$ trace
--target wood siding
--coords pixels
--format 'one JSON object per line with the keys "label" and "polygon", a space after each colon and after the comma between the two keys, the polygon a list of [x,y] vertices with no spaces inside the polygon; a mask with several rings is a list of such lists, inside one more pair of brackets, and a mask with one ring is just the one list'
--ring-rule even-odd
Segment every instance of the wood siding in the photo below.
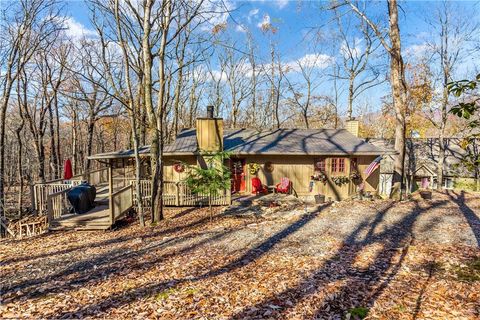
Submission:
{"label": "wood siding", "polygon": [[198,147],[201,151],[215,152],[223,149],[223,120],[220,118],[198,118],[196,124],[196,132]]}
{"label": "wood siding", "polygon": [[[310,178],[314,173],[314,161],[318,156],[266,156],[252,156],[238,157],[246,159],[245,173],[246,193],[251,193],[252,189],[251,179],[255,176],[250,174],[248,167],[248,163],[256,162],[261,166],[258,176],[264,185],[274,185],[280,182],[281,177],[288,177],[292,182],[293,188],[299,196],[309,196],[313,197],[316,194],[322,194],[333,200],[343,200],[356,193],[358,187],[351,182],[338,186],[329,179],[326,183],[319,181],[314,182],[313,190],[310,192],[309,187],[311,179]],[[169,158],[165,160],[164,175],[165,180],[170,181],[182,181],[185,177],[185,173],[176,173],[173,169],[174,160]],[[351,159],[345,156],[345,171],[341,173],[331,173],[331,157],[325,157],[325,166],[328,177],[335,176],[349,176],[351,172]],[[365,180],[365,191],[376,192],[379,184],[379,174],[380,170],[377,169],[369,178]],[[365,170],[377,156],[358,156],[353,158],[357,158],[358,170],[363,179]],[[184,157],[181,160],[190,164],[194,164],[198,162],[194,156]],[[274,169],[271,173],[266,171],[264,166],[267,161],[273,163]]]}

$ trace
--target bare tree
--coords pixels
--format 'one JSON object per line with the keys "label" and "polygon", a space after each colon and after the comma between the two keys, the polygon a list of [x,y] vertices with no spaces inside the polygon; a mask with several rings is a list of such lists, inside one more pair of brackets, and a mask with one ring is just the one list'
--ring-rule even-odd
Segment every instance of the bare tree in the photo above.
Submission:
{"label": "bare tree", "polygon": [[286,81],[290,94],[290,95],[287,99],[287,103],[300,111],[301,118],[306,128],[310,128],[309,118],[312,116],[311,113],[314,99],[316,99],[316,91],[322,83],[321,80],[321,75],[318,71],[321,66],[324,62],[325,57],[320,54],[310,54],[296,61],[290,68],[290,74],[299,74],[301,78],[301,82],[294,83],[287,74]]}
{"label": "bare tree", "polygon": [[[432,123],[438,130],[438,141],[439,153],[437,167],[437,189],[441,190],[443,186],[443,179],[445,166],[446,130],[448,118],[449,104],[449,97],[448,84],[452,81],[457,67],[468,53],[469,43],[477,37],[478,24],[474,22],[475,12],[466,13],[458,4],[447,1],[443,1],[437,5],[433,18],[427,19],[427,22],[431,27],[436,36],[428,38],[427,43],[429,49],[433,55],[434,62],[439,68],[440,85],[442,89],[441,97],[435,103],[431,105]],[[435,114],[440,114],[440,119],[436,120]]]}
{"label": "bare tree", "polygon": [[373,31],[363,19],[362,19],[357,27],[361,33],[361,37],[351,33],[349,29],[351,23],[349,15],[345,16],[335,8],[336,31],[338,29],[338,37],[341,42],[340,53],[342,60],[342,74],[337,73],[336,78],[344,79],[348,81],[347,103],[347,118],[352,120],[353,106],[354,100],[361,94],[367,90],[381,83],[380,73],[378,69],[373,67],[370,62],[372,54],[377,50],[380,44],[375,40],[375,36]]}
{"label": "bare tree", "polygon": [[407,107],[407,88],[405,74],[404,61],[402,55],[397,0],[387,0],[389,22],[388,37],[382,32],[381,28],[374,23],[356,4],[349,0],[345,0],[345,3],[349,5],[351,9],[360,19],[364,20],[373,31],[390,57],[390,80],[395,111],[395,150],[397,154],[395,157],[392,196],[402,198],[404,179],[405,145],[405,114]]}
{"label": "bare tree", "polygon": [[0,14],[2,23],[1,29],[5,31],[1,36],[2,49],[0,49],[0,59],[2,63],[2,70],[0,76],[1,91],[0,110],[0,217],[3,218],[4,214],[4,185],[5,163],[5,152],[6,116],[12,89],[21,71],[30,60],[37,50],[42,46],[45,39],[58,30],[58,13],[55,1],[29,0],[30,1],[22,0],[17,3],[13,3],[5,7]]}

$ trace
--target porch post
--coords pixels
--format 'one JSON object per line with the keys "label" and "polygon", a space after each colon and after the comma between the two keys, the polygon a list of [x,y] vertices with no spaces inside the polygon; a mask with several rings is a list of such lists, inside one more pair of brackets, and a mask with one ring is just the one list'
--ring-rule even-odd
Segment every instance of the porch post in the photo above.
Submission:
{"label": "porch post", "polygon": [[227,189],[226,192],[226,199],[227,205],[231,205],[231,187]]}
{"label": "porch post", "polygon": [[176,182],[175,185],[175,206],[180,206],[180,197],[179,186],[179,182]]}
{"label": "porch post", "polygon": [[108,165],[108,175],[109,195],[109,209],[110,221],[112,225],[114,223],[113,206],[113,200],[112,196],[113,192],[113,177],[112,162],[113,161],[109,160]]}

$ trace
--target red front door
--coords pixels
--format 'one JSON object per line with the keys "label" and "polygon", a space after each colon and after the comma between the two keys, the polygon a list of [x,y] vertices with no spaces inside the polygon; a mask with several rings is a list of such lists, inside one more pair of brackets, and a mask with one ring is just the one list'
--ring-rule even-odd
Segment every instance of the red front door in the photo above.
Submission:
{"label": "red front door", "polygon": [[232,185],[231,187],[232,193],[242,192],[245,191],[245,185],[246,187],[245,178],[245,159],[238,159],[233,158],[235,159],[231,159],[230,164],[231,173],[232,177]]}

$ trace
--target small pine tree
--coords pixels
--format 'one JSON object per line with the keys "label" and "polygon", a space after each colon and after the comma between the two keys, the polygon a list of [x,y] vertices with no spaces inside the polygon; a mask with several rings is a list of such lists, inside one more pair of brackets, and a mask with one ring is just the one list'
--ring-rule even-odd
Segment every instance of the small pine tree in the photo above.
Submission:
{"label": "small pine tree", "polygon": [[185,181],[187,185],[193,192],[208,195],[208,199],[210,218],[211,221],[213,215],[212,208],[212,199],[220,193],[229,190],[231,186],[230,173],[229,168],[224,165],[224,161],[231,156],[228,152],[223,151],[214,153],[202,152],[201,155],[205,161],[206,165],[206,169],[198,165],[185,165],[187,169],[187,177]]}

